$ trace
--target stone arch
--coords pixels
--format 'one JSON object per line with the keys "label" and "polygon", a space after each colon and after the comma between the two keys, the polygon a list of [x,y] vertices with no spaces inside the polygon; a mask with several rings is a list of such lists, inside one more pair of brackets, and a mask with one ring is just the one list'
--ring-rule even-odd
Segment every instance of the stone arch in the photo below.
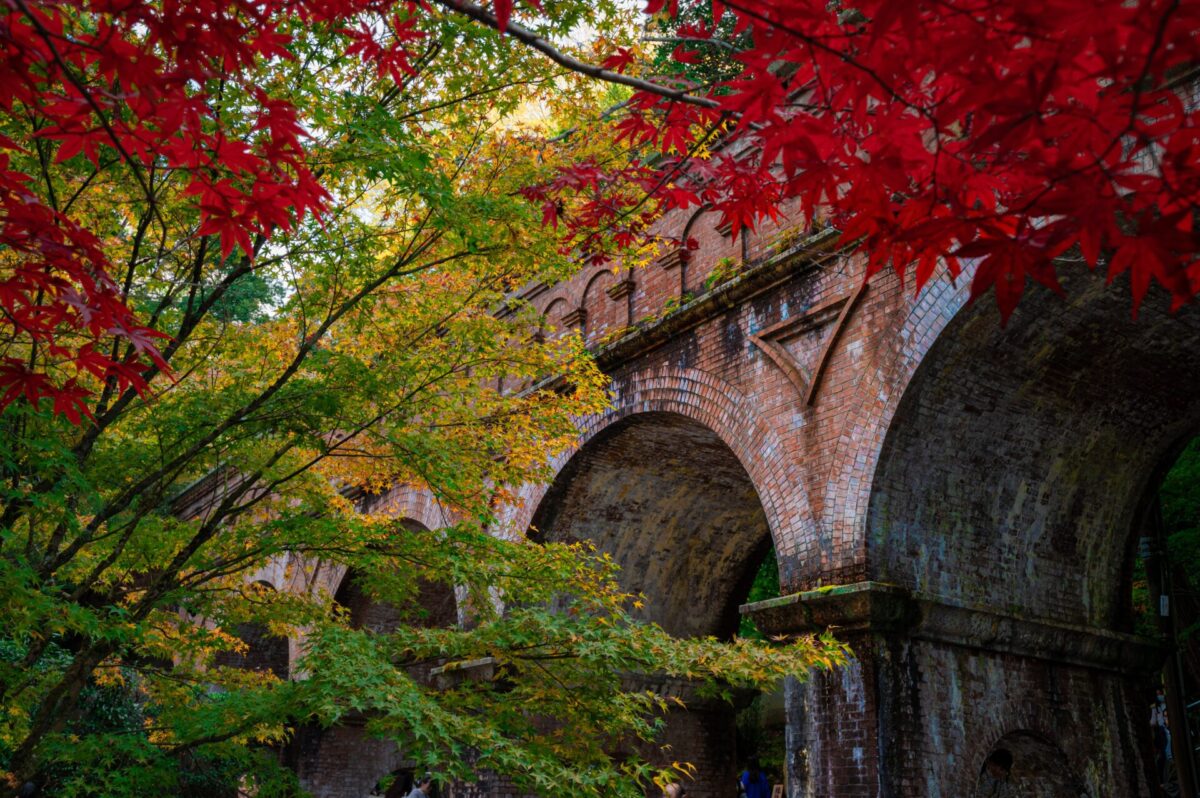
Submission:
{"label": "stone arch", "polygon": [[[285,680],[289,679],[291,661],[289,641],[286,637],[272,634],[265,624],[249,621],[238,623],[234,628],[234,635],[244,644],[244,649],[239,651],[227,650],[219,652],[214,659],[214,665],[273,674],[278,679]],[[257,581],[250,584],[249,589],[273,593],[277,590],[273,585],[265,581]]]}
{"label": "stone arch", "polygon": [[607,331],[619,327],[622,322],[618,304],[605,294],[605,290],[617,282],[617,274],[611,266],[605,266],[598,269],[587,281],[581,296],[580,306],[585,312],[582,323],[582,333],[589,344],[598,341]]}
{"label": "stone arch", "polygon": [[[370,593],[353,570],[344,568],[332,600],[348,612],[350,627],[381,633],[386,633],[394,630],[403,623],[427,628],[450,627],[458,622],[457,604],[454,590],[449,586],[418,579],[417,592],[411,608],[399,609],[379,600]],[[412,519],[404,518],[399,522],[413,534],[429,534],[429,528]]]}
{"label": "stone arch", "polygon": [[[1152,291],[1133,321],[1127,286],[1106,286],[1101,277],[1079,270],[1065,278],[1066,300],[1034,288],[1003,326],[991,297],[965,305],[966,286],[937,285],[933,293],[894,309],[892,347],[884,350],[860,391],[880,397],[874,407],[857,407],[838,462],[842,468],[857,460],[862,487],[847,502],[840,532],[858,537],[867,579],[908,591],[915,610],[905,618],[907,641],[873,649],[882,660],[881,703],[891,735],[904,728],[913,740],[903,758],[882,762],[892,783],[931,771],[916,751],[949,750],[960,756],[959,795],[971,789],[986,750],[967,755],[977,741],[997,739],[1005,729],[1051,730],[1092,795],[1138,795],[1148,789],[1143,690],[1157,663],[1151,647],[1127,634],[1131,545],[1164,462],[1179,441],[1200,424],[1200,308],[1189,307],[1170,315],[1165,295]],[[943,769],[939,784],[946,790],[950,769]]]}
{"label": "stone arch", "polygon": [[[742,236],[731,236],[729,228],[719,227],[720,213],[707,206],[701,206],[690,212],[682,226],[679,235],[680,246],[687,252],[687,257],[681,265],[680,293],[702,293],[704,280],[720,260],[731,258],[736,261],[743,260]],[[694,249],[688,249],[688,240],[697,245]]]}
{"label": "stone arch", "polygon": [[590,309],[591,303],[598,302],[597,295],[605,289],[603,283],[611,283],[616,281],[617,275],[611,266],[604,266],[597,269],[592,276],[588,278],[582,294],[580,305]]}
{"label": "stone arch", "polygon": [[737,626],[737,605],[744,597],[747,575],[752,576],[771,540],[757,492],[735,456],[708,427],[674,412],[647,412],[624,417],[593,436],[562,468],[533,516],[530,533],[536,540],[590,541],[621,566],[620,578],[628,591],[646,595],[645,616],[678,636],[731,636]]}
{"label": "stone arch", "polygon": [[[706,371],[663,366],[653,369],[613,376],[612,403],[608,410],[581,420],[581,433],[574,447],[553,457],[550,471],[558,476],[574,454],[605,429],[635,415],[647,413],[673,413],[707,428],[731,451],[749,477],[761,503],[772,543],[780,556],[781,569],[787,559],[815,550],[815,535],[812,518],[804,493],[795,487],[802,484],[799,470],[777,431],[756,411],[752,402],[735,387]],[[519,503],[506,509],[498,519],[496,533],[512,538],[524,536],[551,483],[523,485],[518,492]]]}
{"label": "stone arch", "polygon": [[399,484],[393,486],[381,494],[363,498],[362,507],[364,511],[382,513],[398,518],[410,520],[429,530],[439,529],[453,524],[460,520],[457,514],[450,508],[442,504],[434,494],[426,488],[409,484]]}
{"label": "stone arch", "polygon": [[[550,485],[527,486],[523,503],[506,528],[511,535],[529,530],[534,539],[589,540],[618,563],[624,589],[645,594],[643,616],[679,636],[731,636],[737,628],[738,608],[769,546],[797,533],[805,509],[787,503],[796,501],[795,491],[784,491],[794,477],[775,432],[736,390],[704,371],[666,368],[619,376],[614,380],[612,408],[605,414],[586,419],[578,447],[557,457]],[[698,798],[725,796],[736,775],[736,740],[733,707],[720,701],[708,702],[695,697],[687,702],[687,708],[666,714],[662,742],[671,747],[670,758],[691,762],[698,770],[686,789]],[[654,684],[655,689],[687,692],[687,686]]]}
{"label": "stone arch", "polygon": [[[423,487],[407,484],[397,484],[382,493],[367,495],[359,498],[358,505],[361,511],[391,516],[410,529],[423,530],[436,530],[458,523],[461,519],[454,510],[442,504],[432,492]],[[307,568],[294,568],[295,579],[304,583],[294,585],[295,590],[305,592],[327,591],[332,597],[343,585],[346,575],[346,566],[337,563],[319,562]]]}
{"label": "stone arch", "polygon": [[553,299],[547,304],[543,313],[544,319],[542,333],[549,333],[560,334],[564,328],[562,321],[563,316],[569,311],[569,304],[566,298],[560,296]]}
{"label": "stone arch", "polygon": [[1124,627],[1123,572],[1129,556],[1131,534],[1140,523],[1146,497],[1171,451],[1200,424],[1200,308],[1187,307],[1172,316],[1162,295],[1150,294],[1135,321],[1130,318],[1128,292],[1084,273],[1069,280],[1065,302],[1043,291],[1031,293],[1003,327],[993,303],[984,301],[959,311],[927,348],[892,415],[874,472],[866,518],[873,577],[992,607],[1019,607],[1036,616],[1107,629]]}
{"label": "stone arch", "polygon": [[[1075,772],[1065,752],[1046,736],[1027,730],[1020,730],[1006,734],[994,743],[980,762],[972,795],[976,798],[985,798],[995,791],[996,781],[1008,784],[1009,793],[1016,798],[1089,798],[1090,794]],[[1007,766],[1008,776],[999,775]]]}
{"label": "stone arch", "polygon": [[[369,795],[403,795],[403,778],[383,794],[375,790],[385,776],[411,773],[411,764],[396,743],[368,735],[365,730],[367,717],[352,713],[337,725],[326,728],[308,726],[298,729],[291,745],[290,759],[304,787],[317,798],[358,798]],[[384,635],[404,623],[427,627],[453,626],[459,621],[455,592],[450,586],[419,580],[412,606],[395,607],[373,596],[354,571],[342,566],[328,574],[333,600],[348,612],[350,627]],[[404,486],[399,486],[374,500],[374,509],[398,514],[398,522],[414,534],[424,534],[446,525],[452,519],[427,492]],[[434,664],[409,667],[408,674],[419,682],[428,681]],[[428,524],[412,517],[408,513],[421,516]]]}

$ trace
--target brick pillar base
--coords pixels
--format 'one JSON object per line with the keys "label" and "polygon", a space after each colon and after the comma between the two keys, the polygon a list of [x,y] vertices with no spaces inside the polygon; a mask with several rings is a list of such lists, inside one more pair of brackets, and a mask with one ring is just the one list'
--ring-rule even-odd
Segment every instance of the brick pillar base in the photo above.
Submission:
{"label": "brick pillar base", "polygon": [[728,798],[737,794],[738,759],[736,749],[736,732],[734,709],[726,707],[706,709],[674,710],[669,713],[661,743],[668,747],[664,753],[651,757],[660,764],[666,756],[672,761],[687,761],[696,768],[692,780],[682,779],[688,796],[696,798]]}
{"label": "brick pillar base", "polygon": [[834,672],[817,672],[807,684],[788,684],[788,798],[967,798],[977,791],[984,762],[992,751],[1002,747],[1013,755],[1012,781],[1029,795],[1048,784],[1066,785],[1078,795],[1094,798],[1132,798],[1148,794],[1149,754],[1148,700],[1143,687],[1161,663],[1162,651],[1149,641],[1129,635],[1001,614],[878,583],[866,582],[830,590],[802,593],[743,607],[767,634],[810,632],[831,627],[854,651],[854,662]]}
{"label": "brick pillar base", "polygon": [[[756,694],[751,691],[737,691],[732,703],[699,695],[696,684],[686,680],[655,676],[626,676],[624,689],[650,690],[664,697],[679,698],[684,707],[673,706],[664,716],[664,731],[657,745],[649,745],[642,748],[641,755],[655,765],[668,766],[674,762],[688,762],[695,768],[692,779],[680,778],[690,798],[726,798],[737,795],[737,777],[740,765],[736,745],[736,712],[749,704]],[[653,789],[651,795],[658,798]]]}
{"label": "brick pillar base", "polygon": [[302,786],[316,798],[364,798],[385,777],[408,764],[395,743],[368,736],[362,727],[362,718],[352,717],[348,723],[325,729],[306,727],[299,730],[291,744],[291,759]]}
{"label": "brick pillar base", "polygon": [[[656,746],[644,746],[640,754],[656,765],[668,766],[673,762],[690,762],[695,768],[693,779],[681,778],[690,798],[729,798],[737,795],[737,760],[735,748],[735,709],[727,704],[719,706],[705,704],[703,708],[673,709],[666,715],[664,733]],[[536,798],[519,790],[509,781],[489,772],[479,771],[475,783],[450,785],[442,792],[450,798]],[[652,798],[659,798],[659,792],[652,787],[648,794]]]}

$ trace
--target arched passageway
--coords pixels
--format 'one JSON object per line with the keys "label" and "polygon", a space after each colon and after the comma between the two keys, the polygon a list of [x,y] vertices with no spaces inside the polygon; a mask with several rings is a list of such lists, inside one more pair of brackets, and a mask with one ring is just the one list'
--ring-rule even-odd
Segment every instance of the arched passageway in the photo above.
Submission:
{"label": "arched passageway", "polygon": [[1028,296],[1005,327],[989,301],[967,307],[942,331],[911,380],[889,426],[873,480],[866,533],[871,579],[916,591],[921,614],[906,640],[880,652],[880,710],[892,727],[879,733],[918,735],[926,741],[880,763],[885,781],[899,785],[930,771],[920,751],[942,749],[970,773],[944,772],[931,779],[946,794],[966,789],[986,751],[980,747],[1009,727],[1052,734],[1090,795],[1147,794],[1147,697],[1142,689],[1154,659],[1124,634],[1132,629],[1129,595],[1132,558],[1163,469],[1200,420],[1200,310],[1191,306],[1169,315],[1163,296],[1151,292],[1135,321],[1130,318],[1128,292],[1085,274],[1070,280],[1065,302],[1040,290]]}
{"label": "arched passageway", "polygon": [[[214,659],[214,665],[271,674],[281,680],[288,680],[290,671],[290,652],[288,638],[271,633],[265,624],[251,621],[238,623],[232,631],[243,646],[238,650],[231,649],[219,652]],[[270,583],[260,581],[252,584],[249,589],[256,590],[265,595],[276,592]]]}
{"label": "arched passageway", "polygon": [[[352,714],[340,724],[329,728],[306,727],[298,729],[291,745],[291,760],[304,787],[316,798],[362,798],[369,795],[408,795],[403,786],[411,787],[412,764],[394,742],[370,736],[366,731],[367,717]],[[397,606],[383,599],[373,591],[369,580],[352,570],[342,575],[332,600],[346,614],[350,627],[378,635],[387,634],[401,626],[446,627],[457,623],[457,607],[453,589],[448,585],[419,579],[416,595],[405,606]],[[411,667],[407,672],[415,681],[427,680],[433,664]],[[428,534],[429,530],[418,522],[404,518],[399,522],[410,534]]]}
{"label": "arched passageway", "polygon": [[[530,535],[536,539],[568,542],[587,540],[616,561],[624,588],[645,595],[644,617],[676,635],[732,637],[738,627],[738,606],[745,598],[760,563],[771,546],[771,535],[760,499],[746,471],[728,445],[709,428],[681,414],[650,412],[623,418],[594,435],[562,468],[534,514]],[[667,719],[664,742],[671,747],[671,759],[692,762],[697,768],[696,780],[688,786],[688,794],[700,798],[726,796],[736,790],[737,759],[732,706],[696,702],[685,712],[673,712]]]}
{"label": "arched passageway", "polygon": [[1013,798],[1090,798],[1077,775],[1073,771],[1063,751],[1050,741],[1033,733],[1018,731],[1006,735],[997,742],[980,767],[973,798],[999,798],[1004,795]]}

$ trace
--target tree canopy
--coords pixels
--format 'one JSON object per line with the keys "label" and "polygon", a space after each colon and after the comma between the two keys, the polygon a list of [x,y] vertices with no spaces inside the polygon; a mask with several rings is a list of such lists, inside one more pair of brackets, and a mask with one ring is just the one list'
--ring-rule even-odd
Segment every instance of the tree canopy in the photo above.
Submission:
{"label": "tree canopy", "polygon": [[[918,288],[939,268],[971,272],[976,295],[990,288],[1007,314],[1030,278],[1051,286],[1071,247],[1087,265],[1130,274],[1135,309],[1153,280],[1183,304],[1200,283],[1193,213],[1200,191],[1195,105],[1186,98],[1200,20],[1200,2],[857,2],[718,3],[682,14],[654,0],[649,29],[616,3],[347,0],[12,0],[0,18],[0,425],[0,691],[0,765],[13,785],[33,778],[67,796],[181,790],[200,774],[270,793],[291,788],[267,752],[301,723],[332,724],[354,712],[421,762],[495,769],[533,790],[631,796],[671,772],[611,757],[604,743],[624,735],[653,737],[658,696],[621,687],[622,674],[653,670],[709,681],[714,690],[763,683],[843,656],[832,642],[678,641],[635,619],[609,562],[579,547],[529,544],[491,528],[513,485],[545,477],[550,456],[575,442],[577,419],[605,406],[604,381],[576,338],[533,335],[541,323],[516,290],[653,243],[653,221],[670,209],[708,205],[738,230],[797,204],[803,225],[826,219],[879,270],[913,271]],[[398,483],[432,491],[448,510],[443,527],[419,533],[358,500]],[[249,626],[303,642],[293,678],[231,667]],[[402,619],[386,631],[356,625],[314,574],[322,568],[352,569],[361,589]],[[424,581],[455,589],[469,624],[449,629],[424,625],[417,596]],[[432,689],[413,669],[485,657],[504,678]],[[255,574],[278,566],[288,589],[254,588]],[[675,66],[642,44],[667,39]]]}
{"label": "tree canopy", "polygon": [[849,3],[808,0],[712,2],[679,10],[676,0],[650,0],[646,13],[670,19],[673,66],[653,58],[648,68],[633,48],[619,47],[603,64],[625,76],[649,77],[654,86],[639,82],[616,125],[629,157],[599,169],[593,162],[576,163],[528,194],[558,208],[571,196],[579,205],[564,220],[569,243],[602,258],[610,238],[636,234],[663,208],[707,207],[718,211],[734,233],[796,202],[803,216],[794,223],[830,222],[865,257],[868,276],[891,268],[919,288],[941,267],[953,277],[968,269],[974,298],[992,289],[1002,315],[1011,313],[1030,280],[1061,292],[1057,275],[1074,264],[1104,265],[1110,279],[1128,273],[1134,312],[1153,282],[1169,292],[1174,309],[1194,299],[1200,280],[1193,210],[1200,198],[1200,140],[1194,82],[1200,4],[1173,0],[1025,3],[972,0],[902,3],[877,0]]}
{"label": "tree canopy", "polygon": [[[575,337],[534,335],[542,321],[516,294],[521,286],[565,277],[574,266],[520,190],[549,176],[560,158],[541,143],[558,108],[609,103],[606,92],[462,15],[393,3],[236,2],[16,4],[4,14],[0,152],[0,305],[4,310],[0,518],[1,690],[0,763],[13,787],[30,778],[55,795],[115,795],[252,785],[262,796],[293,789],[271,753],[302,725],[331,725],[351,714],[367,718],[367,732],[403,743],[406,754],[454,778],[485,768],[544,792],[551,783],[581,795],[631,794],[664,771],[610,759],[603,740],[654,735],[662,698],[622,686],[622,674],[660,671],[728,686],[763,682],[841,656],[835,646],[802,641],[788,647],[678,640],[635,620],[610,563],[580,547],[529,544],[491,528],[512,487],[541,477],[554,453],[575,442],[578,418],[605,406],[604,382]],[[430,491],[445,507],[445,524],[421,533],[363,499],[399,483]],[[398,619],[386,628],[363,627],[332,599],[337,586],[321,575],[340,572]],[[562,3],[538,29],[565,42],[577,26],[617,27],[613,6]],[[247,632],[301,643],[291,671],[245,669]],[[421,584],[454,590],[470,624],[439,629],[423,621]],[[425,677],[430,667],[490,657],[503,679],[438,687]],[[272,591],[255,574],[282,573]]]}

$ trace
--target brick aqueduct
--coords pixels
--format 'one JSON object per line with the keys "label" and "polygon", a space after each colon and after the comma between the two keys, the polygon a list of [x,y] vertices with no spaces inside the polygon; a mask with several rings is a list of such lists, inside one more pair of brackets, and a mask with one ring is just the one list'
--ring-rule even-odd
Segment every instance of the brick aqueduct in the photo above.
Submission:
{"label": "brick aqueduct", "polygon": [[[524,293],[560,331],[574,327],[591,343],[612,383],[612,408],[588,420],[576,451],[559,459],[553,484],[524,487],[525,506],[511,523],[562,538],[591,539],[620,562],[628,588],[646,593],[647,615],[677,635],[732,634],[752,577],[770,546],[776,549],[784,598],[744,607],[767,632],[795,632],[835,626],[857,655],[850,666],[786,688],[788,796],[970,796],[985,760],[997,746],[1009,749],[1030,796],[1143,796],[1150,792],[1147,685],[1162,656],[1156,647],[1129,634],[1131,566],[1136,537],[1163,471],[1200,421],[1200,313],[1193,307],[1168,316],[1163,297],[1151,294],[1136,321],[1130,320],[1128,291],[1068,265],[1068,301],[1034,289],[1003,329],[991,298],[969,306],[965,281],[934,280],[918,297],[887,274],[862,287],[862,264],[838,251],[834,233],[772,227],[734,237],[709,212],[663,219],[664,230],[699,242],[692,252],[673,251],[634,271],[594,268],[557,287],[537,286]],[[403,754],[348,725],[299,741],[295,763],[306,786],[322,798],[358,798],[403,762]],[[730,796],[737,766],[731,708],[697,703],[667,721],[673,757],[699,766],[690,796]],[[397,515],[430,529],[445,522],[431,498],[399,488],[382,498]],[[502,785],[483,785],[485,795],[508,795]]]}

